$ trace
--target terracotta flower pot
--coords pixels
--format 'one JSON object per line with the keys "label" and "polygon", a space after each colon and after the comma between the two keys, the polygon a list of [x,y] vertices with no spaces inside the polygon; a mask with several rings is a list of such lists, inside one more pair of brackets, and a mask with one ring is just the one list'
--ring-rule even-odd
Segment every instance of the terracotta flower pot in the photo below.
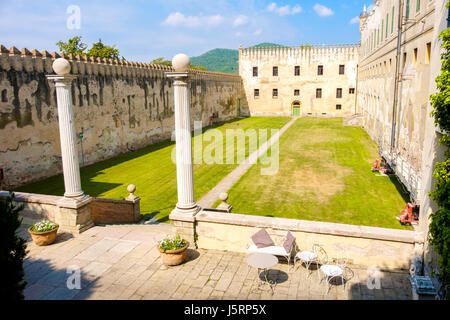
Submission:
{"label": "terracotta flower pot", "polygon": [[32,226],[27,231],[31,234],[33,241],[37,244],[35,245],[44,246],[51,244],[55,241],[57,233],[59,226],[57,225],[55,229],[48,231],[43,232],[39,232],[31,231]]}
{"label": "terracotta flower pot", "polygon": [[179,249],[173,250],[168,250],[164,252],[163,252],[158,245],[158,249],[160,252],[163,263],[167,266],[175,266],[183,263],[186,259],[187,253],[187,248],[189,247],[189,243],[187,240],[186,243],[185,247]]}

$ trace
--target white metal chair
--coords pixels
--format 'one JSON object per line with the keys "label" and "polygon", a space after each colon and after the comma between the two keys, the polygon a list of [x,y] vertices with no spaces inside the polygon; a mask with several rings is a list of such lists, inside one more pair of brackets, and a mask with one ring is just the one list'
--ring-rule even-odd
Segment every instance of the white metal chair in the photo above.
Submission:
{"label": "white metal chair", "polygon": [[276,256],[280,256],[285,257],[288,263],[288,272],[290,269],[290,262],[292,255],[293,251],[295,253],[299,250],[295,241],[294,244],[291,249],[288,253],[282,244],[285,240],[284,236],[280,245],[280,243],[276,243],[276,245],[262,248],[258,248],[255,244],[251,243],[247,243],[247,253],[263,253],[272,255]]}
{"label": "white metal chair", "polygon": [[294,258],[294,270],[297,263],[295,262],[300,261],[305,264],[307,270],[309,271],[308,278],[311,276],[312,272],[310,269],[311,264],[316,264],[317,268],[318,271],[319,269],[319,265],[322,265],[327,263],[328,259],[327,255],[323,247],[317,244],[314,244],[311,251],[303,251],[297,252],[297,253]]}
{"label": "white metal chair", "polygon": [[324,275],[324,278],[319,279],[321,283],[325,277],[326,281],[327,286],[325,294],[328,294],[332,284],[330,283],[334,280],[340,278],[343,285],[343,291],[345,291],[345,282],[344,275],[346,271],[347,267],[348,259],[348,255],[347,251],[343,250],[342,252],[339,252],[335,262],[335,264],[326,264],[322,265],[319,269],[319,275],[321,271]]}

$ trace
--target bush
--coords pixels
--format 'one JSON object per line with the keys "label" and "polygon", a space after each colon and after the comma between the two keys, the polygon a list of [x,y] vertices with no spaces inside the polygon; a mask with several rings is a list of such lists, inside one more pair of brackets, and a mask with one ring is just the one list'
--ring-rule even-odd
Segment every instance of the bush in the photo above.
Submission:
{"label": "bush", "polygon": [[36,223],[31,227],[31,231],[34,232],[45,232],[53,230],[57,228],[59,226],[54,223],[48,220],[45,219],[41,221]]}
{"label": "bush", "polygon": [[27,283],[23,280],[24,275],[23,266],[23,260],[26,254],[26,240],[17,236],[16,231],[19,227],[22,221],[18,214],[23,209],[23,205],[15,207],[12,200],[15,195],[11,194],[5,199],[0,199],[0,219],[1,231],[0,235],[1,239],[0,244],[0,265],[3,271],[2,273],[3,277],[1,281],[0,292],[0,298],[3,300],[20,300],[24,298],[23,293],[22,293]]}

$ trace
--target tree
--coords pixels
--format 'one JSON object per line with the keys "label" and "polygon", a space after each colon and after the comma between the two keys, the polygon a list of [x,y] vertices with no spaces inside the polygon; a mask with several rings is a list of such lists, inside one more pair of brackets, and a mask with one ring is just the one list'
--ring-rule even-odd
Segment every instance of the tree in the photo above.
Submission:
{"label": "tree", "polygon": [[104,58],[119,59],[119,54],[120,56],[119,50],[115,48],[115,45],[111,46],[106,45],[102,43],[101,39],[99,39],[99,41],[93,44],[91,50],[90,48],[86,55],[90,56]]}
{"label": "tree", "polygon": [[[446,299],[450,299],[450,292],[449,288],[450,282],[450,148],[450,110],[450,28],[448,28],[440,34],[439,38],[443,41],[442,44],[443,51],[441,55],[441,73],[436,79],[438,92],[431,96],[431,103],[433,107],[432,115],[434,116],[434,123],[442,129],[443,134],[438,143],[447,147],[445,154],[446,160],[436,163],[434,170],[433,176],[435,180],[434,188],[429,194],[439,208],[435,212],[430,215],[432,219],[429,228],[430,242],[434,249],[439,255],[439,268],[438,277],[443,288],[443,293]],[[447,8],[450,8],[450,3],[447,3]]]}
{"label": "tree", "polygon": [[81,55],[85,54],[85,51],[87,47],[87,45],[81,41],[81,36],[76,36],[66,41],[68,42],[59,41],[55,44],[59,47],[59,52],[66,54]]}
{"label": "tree", "polygon": [[5,199],[0,199],[0,223],[2,230],[0,234],[1,239],[0,244],[0,264],[3,270],[2,275],[3,275],[0,288],[0,296],[1,300],[21,300],[24,298],[23,293],[26,283],[23,279],[24,275],[23,264],[23,260],[26,255],[26,241],[18,236],[16,232],[20,225],[22,220],[18,217],[19,212],[23,209],[23,205],[15,207],[12,200],[15,195],[11,194]]}
{"label": "tree", "polygon": [[[155,64],[168,66],[172,66],[172,62],[168,60],[165,60],[164,57],[160,57],[156,59],[155,59],[150,62],[151,64]],[[207,71],[209,70],[206,67],[202,66],[191,65],[190,67],[191,69]]]}

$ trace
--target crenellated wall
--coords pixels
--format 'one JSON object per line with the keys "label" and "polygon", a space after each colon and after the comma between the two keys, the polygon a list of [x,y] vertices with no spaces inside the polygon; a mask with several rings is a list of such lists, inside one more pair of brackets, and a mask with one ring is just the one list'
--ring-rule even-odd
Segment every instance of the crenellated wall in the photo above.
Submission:
{"label": "crenellated wall", "polygon": [[[348,116],[358,112],[355,108],[357,73],[357,69],[359,54],[359,45],[338,45],[328,46],[296,47],[240,48],[239,53],[239,73],[243,80],[251,115],[293,115],[294,104],[300,104],[300,115],[304,116],[308,115],[317,116]],[[318,75],[318,66],[323,66],[323,75]],[[337,88],[342,89],[342,97],[337,97]],[[321,89],[321,97],[316,97],[316,89]],[[296,75],[294,70],[297,65],[300,69],[300,73]],[[278,68],[278,75],[274,75],[273,70],[274,66]],[[344,65],[344,73],[340,75],[340,65]],[[278,89],[278,95],[273,97],[273,89]],[[253,68],[257,68],[258,74],[253,75]],[[255,89],[259,90],[259,95],[255,95]],[[340,104],[340,109],[336,106]]]}
{"label": "crenellated wall", "polygon": [[[72,97],[76,132],[83,132],[83,152],[81,148],[81,138],[77,137],[80,160],[82,151],[85,165],[93,163],[170,138],[174,128],[173,103],[173,89],[171,81],[165,76],[165,72],[173,71],[172,67],[119,60],[92,58],[85,56],[59,55],[54,52],[50,53],[12,47],[8,50],[4,46],[0,46],[0,166],[5,172],[4,188],[14,187],[55,175],[62,172],[56,98],[54,84],[46,80],[46,74],[53,74],[52,63],[57,58],[62,57],[70,61],[72,69],[70,73],[80,75],[72,83]],[[232,119],[241,114],[249,114],[240,76],[192,70],[190,83],[191,101],[191,120],[201,120],[204,125],[208,124],[213,113],[217,113],[216,121]]]}

